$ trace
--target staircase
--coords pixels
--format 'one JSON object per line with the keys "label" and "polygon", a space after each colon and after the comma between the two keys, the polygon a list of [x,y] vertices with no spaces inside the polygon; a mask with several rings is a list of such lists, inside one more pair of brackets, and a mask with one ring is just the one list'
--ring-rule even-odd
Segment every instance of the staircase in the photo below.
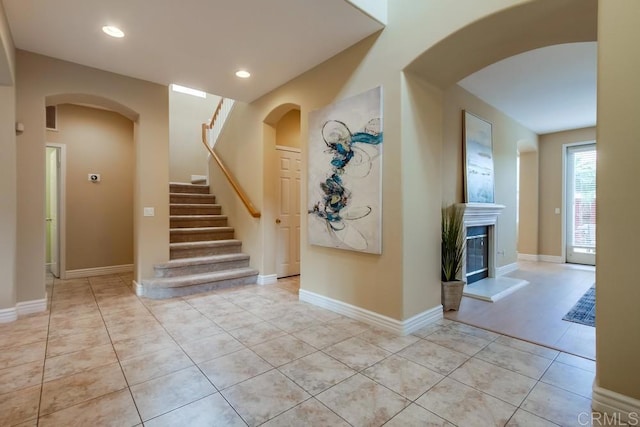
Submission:
{"label": "staircase", "polygon": [[174,183],[170,183],[170,261],[154,266],[155,278],[142,280],[142,296],[153,298],[166,298],[181,296],[233,286],[256,283],[258,271],[249,267],[249,256],[240,252],[242,243],[234,238],[234,228],[227,226],[227,217],[221,214],[221,207],[215,203],[215,196],[210,194],[208,185]]}

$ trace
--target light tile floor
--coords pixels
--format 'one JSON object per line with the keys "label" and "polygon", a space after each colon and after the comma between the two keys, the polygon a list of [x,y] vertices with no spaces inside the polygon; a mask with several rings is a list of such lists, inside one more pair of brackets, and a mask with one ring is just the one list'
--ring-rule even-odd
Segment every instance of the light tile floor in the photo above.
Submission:
{"label": "light tile floor", "polygon": [[450,311],[445,314],[445,318],[466,323],[583,357],[595,360],[595,328],[563,320],[562,319],[587,290],[595,283],[595,268],[578,265],[520,261],[518,270],[507,276],[528,280],[530,284],[493,303],[466,297],[463,297],[459,311]]}
{"label": "light tile floor", "polygon": [[50,288],[50,311],[0,326],[0,426],[92,426],[103,425],[126,426],[246,426],[378,426],[526,426],[579,425],[578,414],[589,414],[594,362],[445,319],[404,338],[298,301],[298,279],[285,279],[272,286],[250,286],[171,300],[138,299],[126,284],[132,282],[129,275],[116,275],[55,282]]}

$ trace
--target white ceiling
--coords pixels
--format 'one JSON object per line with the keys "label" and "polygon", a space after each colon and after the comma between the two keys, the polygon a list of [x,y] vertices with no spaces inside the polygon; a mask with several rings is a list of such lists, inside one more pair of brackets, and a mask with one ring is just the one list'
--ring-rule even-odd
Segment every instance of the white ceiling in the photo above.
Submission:
{"label": "white ceiling", "polygon": [[[243,101],[252,101],[384,27],[345,0],[56,0],[2,0],[4,5],[16,48],[162,84],[176,83]],[[102,34],[103,25],[116,25],[127,34],[124,39],[114,39]],[[251,79],[241,80],[233,75],[238,68],[245,68],[252,73]]]}
{"label": "white ceiling", "polygon": [[532,50],[497,62],[461,80],[458,84],[470,92],[538,134],[595,126],[596,122],[596,64],[597,42],[585,42],[558,45]]}

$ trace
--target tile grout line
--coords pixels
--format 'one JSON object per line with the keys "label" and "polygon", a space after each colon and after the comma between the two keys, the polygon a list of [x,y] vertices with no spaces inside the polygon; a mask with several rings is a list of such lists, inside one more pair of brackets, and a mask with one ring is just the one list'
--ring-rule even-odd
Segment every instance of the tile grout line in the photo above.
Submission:
{"label": "tile grout line", "polygon": [[[89,286],[97,306],[111,345],[113,351],[119,366],[126,385],[127,390],[128,390],[139,418],[143,423],[141,414],[137,404],[134,398],[127,378],[124,372],[120,358],[117,353],[112,337],[106,322],[103,315],[102,309],[96,297],[95,292],[92,285],[89,279]],[[126,288],[126,283],[121,279],[120,280]]]}
{"label": "tile grout line", "polygon": [[42,402],[42,397],[44,389],[44,380],[46,365],[48,345],[49,343],[49,338],[51,323],[51,318],[53,311],[54,290],[56,283],[56,279],[54,278],[51,288],[51,298],[49,302],[49,312],[47,326],[47,332],[45,342],[44,358],[43,363],[41,384],[40,388],[40,392],[37,409],[36,416],[36,427],[38,427],[40,423],[40,410]]}

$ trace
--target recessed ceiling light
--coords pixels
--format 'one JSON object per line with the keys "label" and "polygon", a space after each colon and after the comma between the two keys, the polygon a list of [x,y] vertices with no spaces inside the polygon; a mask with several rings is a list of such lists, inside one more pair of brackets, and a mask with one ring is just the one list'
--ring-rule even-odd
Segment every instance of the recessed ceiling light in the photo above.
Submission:
{"label": "recessed ceiling light", "polygon": [[125,35],[123,31],[117,27],[113,26],[103,26],[102,29],[103,32],[112,37],[118,38],[122,38]]}
{"label": "recessed ceiling light", "polygon": [[237,77],[245,79],[250,77],[251,75],[248,71],[244,70],[238,70],[235,74]]}

